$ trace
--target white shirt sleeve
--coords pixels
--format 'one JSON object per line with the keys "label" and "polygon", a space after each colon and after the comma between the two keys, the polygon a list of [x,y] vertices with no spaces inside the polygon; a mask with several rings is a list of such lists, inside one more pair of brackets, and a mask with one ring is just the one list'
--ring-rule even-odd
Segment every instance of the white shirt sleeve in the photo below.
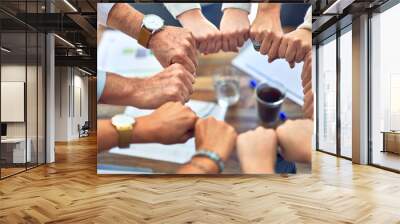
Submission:
{"label": "white shirt sleeve", "polygon": [[98,70],[97,75],[97,100],[98,102],[104,90],[104,89],[106,82],[106,75],[107,73],[103,71]]}
{"label": "white shirt sleeve", "polygon": [[201,9],[201,7],[199,3],[164,3],[164,5],[171,14],[175,19],[181,14],[187,11],[194,9]]}
{"label": "white shirt sleeve", "polygon": [[98,3],[97,6],[97,22],[102,25],[107,26],[107,23],[108,15],[115,3]]}
{"label": "white shirt sleeve", "polygon": [[227,8],[232,8],[241,9],[247,11],[250,15],[251,9],[251,3],[223,3],[222,6],[221,11],[223,11]]}
{"label": "white shirt sleeve", "polygon": [[312,6],[310,6],[307,11],[305,16],[304,21],[298,28],[299,29],[305,29],[312,30]]}

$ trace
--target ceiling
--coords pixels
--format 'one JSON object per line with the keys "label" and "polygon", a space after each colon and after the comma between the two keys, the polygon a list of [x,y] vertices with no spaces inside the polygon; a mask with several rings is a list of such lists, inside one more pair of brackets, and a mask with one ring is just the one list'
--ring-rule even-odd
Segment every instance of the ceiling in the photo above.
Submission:
{"label": "ceiling", "polygon": [[391,0],[313,0],[309,2],[313,5],[313,24],[312,28],[313,36],[313,43],[316,44],[332,35],[337,31],[347,26],[352,23],[352,19],[359,16],[361,14],[369,12],[373,12],[381,6],[390,1]]}
{"label": "ceiling", "polygon": [[[97,0],[47,0],[47,9],[45,0],[0,0],[0,14],[1,42],[4,47],[11,50],[9,53],[1,52],[3,61],[7,56],[8,60],[21,61],[27,56],[27,58],[35,58],[38,50],[43,49],[43,44],[37,45],[36,35],[46,32],[56,33],[60,38],[55,38],[55,42],[56,64],[68,64],[68,62],[74,62],[79,66],[80,60],[89,70],[96,71],[96,8]],[[43,40],[42,36],[38,39]]]}

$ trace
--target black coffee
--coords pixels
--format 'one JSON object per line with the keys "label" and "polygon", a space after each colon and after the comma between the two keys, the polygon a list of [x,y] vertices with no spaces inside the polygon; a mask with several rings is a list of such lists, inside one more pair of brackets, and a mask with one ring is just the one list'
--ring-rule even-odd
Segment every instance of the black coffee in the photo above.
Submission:
{"label": "black coffee", "polygon": [[265,85],[263,86],[259,86],[256,93],[258,98],[257,103],[258,114],[260,118],[263,122],[270,123],[275,122],[279,115],[279,114],[284,96],[285,97],[283,93],[278,89]]}
{"label": "black coffee", "polygon": [[272,87],[264,87],[266,88],[259,89],[258,93],[258,97],[263,101],[270,103],[273,103],[278,101],[283,98],[283,95],[280,90],[277,89]]}

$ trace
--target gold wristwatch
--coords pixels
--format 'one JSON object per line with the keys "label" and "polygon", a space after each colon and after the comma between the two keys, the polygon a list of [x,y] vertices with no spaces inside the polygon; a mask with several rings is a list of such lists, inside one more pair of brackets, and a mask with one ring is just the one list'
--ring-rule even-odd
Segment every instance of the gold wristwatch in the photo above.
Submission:
{"label": "gold wristwatch", "polygon": [[151,36],[162,29],[164,25],[164,20],[160,17],[156,15],[152,14],[149,14],[144,16],[140,32],[139,33],[138,39],[138,43],[146,48],[148,48],[149,43]]}
{"label": "gold wristwatch", "polygon": [[129,148],[130,143],[132,138],[132,134],[133,126],[135,123],[135,119],[132,117],[123,114],[119,114],[112,117],[111,121],[113,125],[116,129],[118,133],[119,137],[118,138],[118,147],[121,148]]}

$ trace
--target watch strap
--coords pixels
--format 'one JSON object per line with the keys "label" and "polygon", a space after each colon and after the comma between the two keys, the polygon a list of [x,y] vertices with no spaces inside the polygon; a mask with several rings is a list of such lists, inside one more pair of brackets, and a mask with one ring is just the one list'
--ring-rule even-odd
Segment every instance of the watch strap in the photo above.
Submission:
{"label": "watch strap", "polygon": [[208,158],[214,162],[218,167],[219,173],[222,173],[224,169],[224,163],[220,156],[216,153],[212,151],[203,149],[199,150],[192,156],[195,157],[204,157]]}
{"label": "watch strap", "polygon": [[139,44],[146,48],[148,48],[149,42],[152,35],[152,32],[143,25],[142,26],[140,32],[139,31],[138,42]]}
{"label": "watch strap", "polygon": [[119,137],[118,138],[118,144],[119,148],[129,148],[130,144],[130,140],[132,136],[132,128],[121,128],[116,130],[118,130]]}

